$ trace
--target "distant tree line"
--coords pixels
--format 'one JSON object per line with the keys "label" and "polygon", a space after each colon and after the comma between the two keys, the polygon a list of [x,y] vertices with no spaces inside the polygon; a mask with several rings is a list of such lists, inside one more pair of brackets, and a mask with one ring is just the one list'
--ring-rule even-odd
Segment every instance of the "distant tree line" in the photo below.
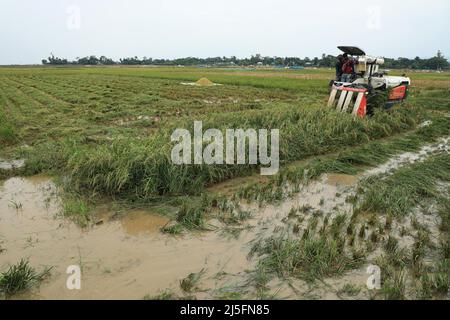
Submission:
{"label": "distant tree line", "polygon": [[416,69],[423,70],[421,69],[434,70],[446,69],[450,67],[448,60],[444,57],[441,51],[438,51],[435,57],[428,59],[422,59],[419,57],[413,58],[415,59],[401,58],[395,59],[385,58],[385,67],[395,69],[401,68]]}
{"label": "distant tree line", "polygon": [[[297,66],[310,67],[326,67],[333,68],[338,60],[335,56],[323,54],[320,58],[316,57],[311,59],[308,57],[304,58],[294,57],[271,57],[263,56],[259,54],[253,55],[249,58],[240,59],[234,56],[228,57],[220,57],[200,58],[192,57],[173,59],[155,59],[144,57],[141,59],[136,56],[134,57],[122,58],[118,61],[102,56],[101,57],[91,56],[79,58],[73,61],[56,57],[52,55],[47,59],[42,60],[42,64],[47,65],[135,65],[184,66],[197,66],[201,65],[208,66],[250,66],[261,65],[285,67],[293,67]],[[440,70],[450,67],[448,61],[439,50],[435,57],[428,59],[422,59],[418,57],[413,59],[403,58],[394,59],[390,58],[385,58],[385,67],[394,69],[398,68]]]}

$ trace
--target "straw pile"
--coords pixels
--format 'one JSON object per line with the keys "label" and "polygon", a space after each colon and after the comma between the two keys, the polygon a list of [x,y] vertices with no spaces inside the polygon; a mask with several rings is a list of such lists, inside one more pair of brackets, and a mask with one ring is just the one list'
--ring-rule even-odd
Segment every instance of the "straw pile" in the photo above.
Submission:
{"label": "straw pile", "polygon": [[203,78],[199,79],[196,83],[196,85],[201,86],[214,86],[214,83],[208,79],[206,78]]}

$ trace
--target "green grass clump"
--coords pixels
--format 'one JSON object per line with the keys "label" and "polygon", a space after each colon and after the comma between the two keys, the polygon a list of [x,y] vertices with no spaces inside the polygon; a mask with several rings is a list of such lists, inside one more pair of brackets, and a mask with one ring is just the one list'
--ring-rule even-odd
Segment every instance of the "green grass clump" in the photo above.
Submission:
{"label": "green grass clump", "polygon": [[344,295],[352,297],[357,296],[361,291],[361,287],[356,286],[352,284],[347,283],[338,291],[338,295]]}
{"label": "green grass clump", "polygon": [[198,285],[205,272],[203,268],[200,272],[196,273],[192,273],[190,274],[185,278],[180,281],[180,286],[183,291],[187,293],[190,293],[196,290],[198,290]]}
{"label": "green grass clump", "polygon": [[381,290],[383,295],[386,300],[404,300],[406,291],[406,277],[404,272],[395,272],[392,277],[387,279],[383,284]]}
{"label": "green grass clump", "polygon": [[197,206],[199,205],[192,204],[185,202],[180,208],[178,212],[176,220],[180,224],[184,227],[190,230],[195,230],[193,229],[201,230],[205,230],[205,216],[207,207]]}
{"label": "green grass clump", "polygon": [[12,124],[8,120],[0,105],[0,151],[5,146],[12,144],[17,141],[17,135]]}
{"label": "green grass clump", "polygon": [[47,277],[50,273],[51,268],[46,268],[41,272],[37,272],[34,268],[30,266],[27,260],[22,259],[18,264],[10,266],[8,270],[0,274],[0,292],[7,296],[7,297],[25,291],[33,286],[38,284]]}
{"label": "green grass clump", "polygon": [[310,282],[327,277],[341,275],[346,271],[356,268],[364,261],[364,254],[353,254],[345,250],[345,229],[347,225],[344,215],[335,218],[332,223],[319,233],[316,233],[311,226],[304,231],[302,236],[275,235],[255,244],[251,251],[251,255],[258,254],[261,258],[258,263],[258,267],[259,273],[277,275],[282,278],[295,277],[303,279]]}
{"label": "green grass clump", "polygon": [[441,261],[431,268],[434,270],[426,271],[421,275],[420,280],[420,297],[423,299],[442,298],[446,296],[450,287],[450,276],[449,272],[450,268],[450,259],[445,259]]}
{"label": "green grass clump", "polygon": [[173,292],[169,290],[165,290],[159,294],[154,296],[147,295],[142,299],[147,300],[175,300],[176,298],[175,294]]}

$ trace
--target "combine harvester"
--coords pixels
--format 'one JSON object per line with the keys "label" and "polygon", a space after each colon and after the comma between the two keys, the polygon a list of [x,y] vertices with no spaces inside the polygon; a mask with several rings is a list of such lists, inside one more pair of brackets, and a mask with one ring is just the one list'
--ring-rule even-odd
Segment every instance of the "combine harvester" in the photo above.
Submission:
{"label": "combine harvester", "polygon": [[366,55],[364,51],[356,47],[340,46],[338,48],[349,56],[354,62],[354,72],[351,82],[343,82],[339,80],[332,81],[331,86],[331,92],[328,104],[329,107],[333,107],[342,112],[352,113],[353,115],[362,117],[373,115],[373,109],[376,105],[377,98],[381,95],[387,95],[386,109],[390,108],[394,105],[401,102],[407,98],[409,87],[411,83],[410,77],[402,76],[388,76],[386,72],[380,72],[379,66],[384,64],[384,59]]}

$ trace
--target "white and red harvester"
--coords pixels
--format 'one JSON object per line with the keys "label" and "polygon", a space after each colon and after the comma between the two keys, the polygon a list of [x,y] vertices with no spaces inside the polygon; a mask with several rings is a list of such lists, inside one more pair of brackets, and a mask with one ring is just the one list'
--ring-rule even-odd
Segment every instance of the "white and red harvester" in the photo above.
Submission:
{"label": "white and red harvester", "polygon": [[344,46],[337,47],[349,56],[354,62],[354,72],[351,78],[350,82],[343,82],[339,79],[331,83],[331,91],[328,106],[336,108],[342,112],[346,112],[351,113],[356,116],[364,117],[372,114],[374,105],[371,105],[372,98],[374,101],[376,96],[382,94],[387,94],[387,101],[384,107],[388,109],[394,105],[403,101],[407,98],[409,88],[411,81],[409,77],[403,76],[388,76],[386,72],[380,72],[379,67],[384,64],[384,59],[366,55],[364,51],[356,47]]}

